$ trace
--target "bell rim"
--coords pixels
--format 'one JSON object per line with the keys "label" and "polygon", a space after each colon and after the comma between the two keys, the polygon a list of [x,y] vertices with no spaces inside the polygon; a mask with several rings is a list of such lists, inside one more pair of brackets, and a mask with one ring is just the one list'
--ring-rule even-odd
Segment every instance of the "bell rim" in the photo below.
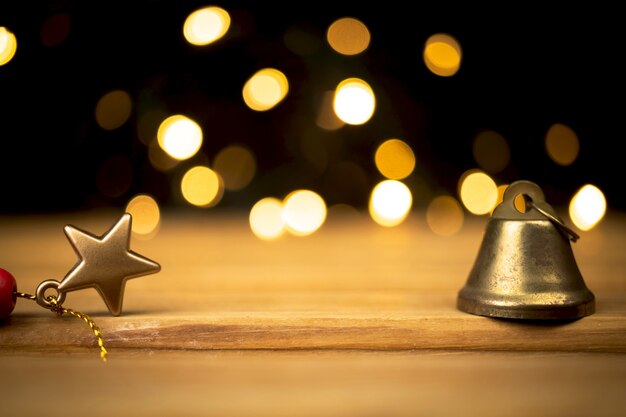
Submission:
{"label": "bell rim", "polygon": [[591,315],[595,313],[595,298],[591,292],[592,298],[574,304],[550,305],[500,306],[489,304],[459,296],[457,299],[457,309],[464,312],[476,315],[497,318],[527,320],[570,320],[577,319]]}

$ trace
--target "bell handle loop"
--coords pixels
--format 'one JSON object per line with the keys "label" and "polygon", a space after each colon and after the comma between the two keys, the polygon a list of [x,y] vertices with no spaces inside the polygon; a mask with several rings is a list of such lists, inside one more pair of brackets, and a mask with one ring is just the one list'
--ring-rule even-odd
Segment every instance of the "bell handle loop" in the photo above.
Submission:
{"label": "bell handle loop", "polygon": [[565,224],[562,220],[545,209],[541,208],[540,204],[535,204],[530,196],[524,195],[524,198],[527,206],[536,210],[544,216],[554,224],[559,230],[565,234],[568,239],[575,243],[580,237],[575,231],[565,225]]}

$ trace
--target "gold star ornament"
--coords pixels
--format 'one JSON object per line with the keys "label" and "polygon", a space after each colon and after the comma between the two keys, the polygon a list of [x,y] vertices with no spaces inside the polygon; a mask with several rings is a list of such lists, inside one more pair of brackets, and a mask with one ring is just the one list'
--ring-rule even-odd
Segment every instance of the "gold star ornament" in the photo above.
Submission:
{"label": "gold star ornament", "polygon": [[127,280],[133,278],[158,272],[161,268],[159,264],[130,250],[130,241],[132,218],[129,213],[125,213],[110,230],[99,238],[87,232],[70,225],[64,228],[65,233],[78,256],[79,260],[59,284],[58,289],[60,293],[94,287],[103,299],[112,315],[117,316],[121,315],[125,284]]}

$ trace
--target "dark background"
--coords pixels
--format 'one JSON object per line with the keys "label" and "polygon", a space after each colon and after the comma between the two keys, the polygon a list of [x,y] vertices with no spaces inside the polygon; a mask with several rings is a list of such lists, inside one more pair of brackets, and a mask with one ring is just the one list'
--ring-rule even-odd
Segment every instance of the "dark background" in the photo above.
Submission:
{"label": "dark background", "polygon": [[[495,129],[508,140],[512,161],[504,171],[492,177],[500,184],[526,178],[540,184],[553,205],[566,205],[576,189],[589,182],[603,189],[610,209],[626,210],[626,199],[622,190],[623,158],[620,149],[624,138],[623,39],[616,10],[599,6],[545,8],[524,3],[459,7],[449,4],[414,4],[415,12],[399,2],[384,2],[371,5],[293,2],[286,8],[277,2],[216,2],[230,13],[232,21],[228,34],[219,43],[194,48],[183,39],[182,26],[187,15],[198,7],[214,4],[194,1],[58,2],[1,2],[0,22],[17,36],[18,50],[12,61],[0,69],[0,212],[44,212],[86,209],[103,206],[123,206],[135,193],[152,193],[163,206],[183,206],[177,190],[183,170],[197,162],[211,162],[218,151],[230,143],[243,143],[256,154],[258,169],[253,183],[240,192],[227,192],[218,207],[249,209],[261,196],[281,196],[298,187],[316,190],[331,204],[343,202],[364,208],[372,186],[381,179],[371,159],[378,143],[394,136],[412,145],[418,162],[415,172],[407,180],[418,207],[436,193],[456,194],[457,179],[465,170],[477,167],[472,155],[472,142],[478,130]],[[137,120],[140,113],[154,109],[185,114],[198,122],[204,130],[203,152],[166,174],[150,167],[146,146],[137,139]],[[367,79],[377,95],[377,111],[368,124],[326,132],[314,126],[322,93],[351,75]],[[289,78],[290,90],[286,99],[273,110],[258,113],[248,109],[241,98],[241,87],[252,74],[263,67],[279,68]],[[457,37],[464,52],[460,71],[454,77],[438,77],[429,72],[422,60],[423,45],[428,37],[441,31]],[[368,51],[350,58],[333,52],[325,40],[325,30],[335,19],[349,15],[366,23],[373,37]],[[133,98],[133,112],[128,123],[113,131],[102,131],[94,120],[94,108],[100,96],[114,89],[125,89]],[[553,163],[543,149],[546,129],[558,122],[570,126],[578,135],[582,150],[573,165],[564,168]],[[96,183],[97,172],[105,161],[120,154],[132,162],[132,181],[124,192],[114,197],[101,194]],[[44,46],[42,31],[47,20],[60,13],[69,18],[69,31],[60,44]],[[303,141],[319,139],[328,162],[325,167],[314,166],[301,151]],[[283,39],[290,30],[307,36],[308,55],[298,55],[287,48]],[[331,167],[346,160],[359,165],[365,174],[357,179],[340,177]]]}

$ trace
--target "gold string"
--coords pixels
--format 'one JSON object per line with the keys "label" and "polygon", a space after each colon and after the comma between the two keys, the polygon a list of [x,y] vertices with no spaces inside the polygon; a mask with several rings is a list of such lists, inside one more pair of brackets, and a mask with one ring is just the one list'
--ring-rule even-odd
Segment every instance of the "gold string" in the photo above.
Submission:
{"label": "gold string", "polygon": [[[60,316],[64,314],[68,314],[84,321],[91,329],[97,340],[97,343],[100,349],[100,356],[103,361],[106,362],[108,353],[104,345],[104,338],[99,328],[91,318],[86,314],[63,307],[57,303],[57,298],[53,296],[49,296],[45,298],[51,305],[50,310],[54,311]],[[37,296],[19,292],[15,292],[15,296],[35,301]]]}
{"label": "gold string", "polygon": [[25,293],[14,291],[15,296],[31,300],[36,300],[36,296]]}

